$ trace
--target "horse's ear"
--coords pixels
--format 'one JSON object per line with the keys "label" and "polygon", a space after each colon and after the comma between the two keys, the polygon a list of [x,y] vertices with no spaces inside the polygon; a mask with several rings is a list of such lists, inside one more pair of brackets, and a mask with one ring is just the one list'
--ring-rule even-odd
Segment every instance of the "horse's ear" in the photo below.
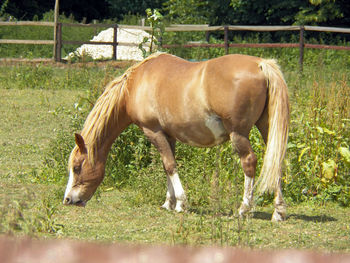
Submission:
{"label": "horse's ear", "polygon": [[75,134],[75,140],[76,144],[78,147],[81,153],[87,153],[87,151],[85,143],[83,138],[80,134],[76,133]]}

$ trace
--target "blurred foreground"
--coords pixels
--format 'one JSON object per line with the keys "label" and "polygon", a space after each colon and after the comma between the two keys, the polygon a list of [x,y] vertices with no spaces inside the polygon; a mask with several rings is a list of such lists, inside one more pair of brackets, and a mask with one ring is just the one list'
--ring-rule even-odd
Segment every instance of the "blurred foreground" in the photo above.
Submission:
{"label": "blurred foreground", "polygon": [[207,263],[242,262],[251,263],[290,262],[297,263],[301,262],[306,263],[331,263],[335,262],[340,263],[350,262],[350,254],[327,254],[308,251],[287,250],[275,251],[263,251],[243,249],[228,247],[224,248],[204,247],[192,247],[149,246],[132,246],[113,244],[100,244],[86,243],[64,240],[49,240],[17,239],[10,237],[2,236],[0,239],[0,262],[24,262],[29,263],[34,262],[38,263],[43,262],[62,262],[69,263],[82,262],[86,263],[93,262],[140,262],[145,263],[150,262],[155,263],[159,262],[164,263],[180,262]]}

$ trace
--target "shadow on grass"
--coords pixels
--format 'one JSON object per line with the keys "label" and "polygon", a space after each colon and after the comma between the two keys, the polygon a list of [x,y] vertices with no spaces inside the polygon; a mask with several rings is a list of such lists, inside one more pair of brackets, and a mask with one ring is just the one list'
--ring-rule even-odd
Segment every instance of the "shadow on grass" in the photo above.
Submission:
{"label": "shadow on grass", "polygon": [[[337,221],[338,220],[333,217],[331,217],[323,214],[321,215],[311,216],[300,214],[289,214],[291,215],[287,215],[287,220],[290,219],[294,219],[306,221],[311,222],[320,223]],[[258,212],[260,211],[256,212],[253,212],[253,214],[252,218],[256,219],[267,220],[271,220],[272,216],[272,213],[262,212]]]}
{"label": "shadow on grass", "polygon": [[333,217],[322,214],[322,215],[311,216],[299,214],[291,214],[289,215],[288,215],[287,219],[291,218],[306,221],[318,223],[331,222],[336,221],[338,220]]}
{"label": "shadow on grass", "polygon": [[252,213],[252,215],[253,213],[252,218],[256,219],[267,220],[271,220],[272,216],[272,214],[271,213],[256,211]]}
{"label": "shadow on grass", "polygon": [[205,216],[209,215],[224,216],[228,217],[233,216],[233,212],[232,210],[228,211],[223,211],[212,209],[205,209],[199,208],[201,209],[193,208],[189,208],[188,207],[187,212],[196,214],[197,215],[205,215]]}

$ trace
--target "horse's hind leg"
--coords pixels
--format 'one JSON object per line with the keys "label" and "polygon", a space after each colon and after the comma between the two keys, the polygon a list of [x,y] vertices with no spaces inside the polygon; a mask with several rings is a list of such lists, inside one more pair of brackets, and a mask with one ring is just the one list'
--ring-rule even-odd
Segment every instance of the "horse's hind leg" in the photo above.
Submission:
{"label": "horse's hind leg", "polygon": [[286,204],[283,198],[282,194],[281,183],[279,183],[279,186],[275,193],[274,205],[275,209],[271,220],[276,222],[280,221],[284,221],[286,218]]}
{"label": "horse's hind leg", "polygon": [[248,212],[249,212],[253,203],[253,194],[254,182],[257,160],[256,156],[254,153],[247,137],[241,135],[235,132],[231,132],[230,136],[233,146],[236,150],[240,158],[242,167],[245,175],[244,190],[243,201],[239,209],[239,215],[244,216]]}
{"label": "horse's hind leg", "polygon": [[177,172],[175,158],[174,154],[175,150],[175,140],[167,136],[163,131],[159,130],[154,131],[146,128],[142,128],[145,134],[155,146],[159,152],[161,156],[164,168],[167,175],[167,182],[168,186],[165,203],[161,206],[168,210],[174,210],[178,212],[182,212],[184,208],[184,204],[186,200],[186,196],[181,183],[179,176]]}
{"label": "horse's hind leg", "polygon": [[[281,186],[280,182],[277,190],[276,188],[275,195],[274,204],[275,208],[274,212],[272,216],[272,221],[281,221],[285,220],[286,216],[286,204],[283,198]],[[256,125],[260,132],[264,140],[265,144],[267,144],[268,126],[268,116],[267,109],[266,107],[263,113],[257,122]]]}

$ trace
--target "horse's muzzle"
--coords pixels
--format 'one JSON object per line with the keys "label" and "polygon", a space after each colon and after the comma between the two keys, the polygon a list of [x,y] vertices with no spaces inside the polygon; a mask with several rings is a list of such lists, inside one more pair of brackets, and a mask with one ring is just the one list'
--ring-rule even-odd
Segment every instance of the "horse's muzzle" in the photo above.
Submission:
{"label": "horse's muzzle", "polygon": [[79,200],[73,201],[73,199],[69,197],[65,197],[63,201],[63,204],[66,205],[74,205],[82,207],[85,207],[86,206],[86,202],[82,200]]}

